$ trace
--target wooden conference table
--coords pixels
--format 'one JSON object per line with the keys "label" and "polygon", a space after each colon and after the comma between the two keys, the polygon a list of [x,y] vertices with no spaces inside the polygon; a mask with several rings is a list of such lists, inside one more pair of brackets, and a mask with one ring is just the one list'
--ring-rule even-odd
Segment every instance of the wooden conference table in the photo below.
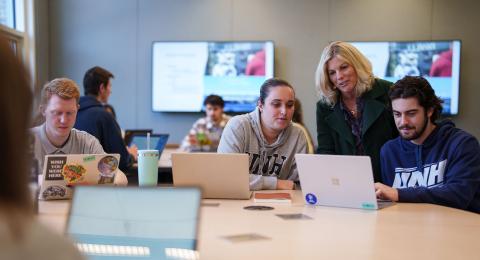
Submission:
{"label": "wooden conference table", "polygon": [[[199,249],[200,259],[371,259],[480,259],[480,252],[477,247],[480,240],[480,214],[429,204],[413,204],[401,203],[376,211],[328,207],[319,207],[305,206],[300,191],[291,191],[293,195],[292,205],[276,204],[262,204],[274,207],[274,210],[262,211],[243,210],[243,206],[256,205],[252,200],[203,200],[200,216],[199,237]],[[38,220],[60,233],[64,232],[68,209],[70,201],[40,201]],[[224,238],[228,236],[252,233],[260,235],[263,239],[240,242],[232,242]],[[313,219],[289,220],[281,219],[275,214],[302,213]]]}

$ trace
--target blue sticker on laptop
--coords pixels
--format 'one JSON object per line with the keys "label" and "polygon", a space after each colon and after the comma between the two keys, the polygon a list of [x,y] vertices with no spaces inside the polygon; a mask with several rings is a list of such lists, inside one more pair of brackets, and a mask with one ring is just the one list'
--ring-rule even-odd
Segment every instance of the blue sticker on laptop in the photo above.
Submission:
{"label": "blue sticker on laptop", "polygon": [[317,203],[317,198],[314,194],[310,193],[308,193],[305,197],[305,199],[308,204],[312,204],[313,205]]}

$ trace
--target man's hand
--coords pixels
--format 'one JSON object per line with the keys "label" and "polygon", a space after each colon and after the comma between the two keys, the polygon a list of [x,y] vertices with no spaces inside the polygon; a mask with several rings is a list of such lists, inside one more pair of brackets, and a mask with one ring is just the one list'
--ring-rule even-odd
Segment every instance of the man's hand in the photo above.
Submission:
{"label": "man's hand", "polygon": [[275,187],[279,190],[293,190],[294,188],[294,182],[289,180],[282,180],[278,179],[277,182],[277,187]]}
{"label": "man's hand", "polygon": [[127,147],[127,150],[132,157],[133,155],[134,160],[137,161],[137,156],[138,148],[134,143],[132,146],[128,147],[127,145],[126,149]]}
{"label": "man's hand", "polygon": [[375,189],[377,198],[385,200],[398,201],[398,190],[395,188],[390,187],[381,183],[378,183],[378,182],[374,184]]}

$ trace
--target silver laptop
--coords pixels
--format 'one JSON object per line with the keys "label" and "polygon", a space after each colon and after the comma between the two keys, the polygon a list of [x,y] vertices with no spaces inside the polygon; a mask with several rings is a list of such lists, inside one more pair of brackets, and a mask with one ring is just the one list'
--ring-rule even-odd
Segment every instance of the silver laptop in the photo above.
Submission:
{"label": "silver laptop", "polygon": [[150,187],[150,188],[107,186],[79,186],[75,188],[70,210],[66,233],[76,242],[76,247],[90,259],[198,259],[198,254],[195,250],[197,246],[199,211],[201,197],[200,190],[196,188]]}
{"label": "silver laptop", "polygon": [[295,156],[303,195],[306,203],[305,204],[366,209],[378,209],[392,204],[390,203],[378,203],[375,192],[373,176],[370,157],[366,156],[325,155],[309,154],[296,154]]}
{"label": "silver laptop", "polygon": [[39,199],[47,200],[56,199],[71,199],[73,186],[78,185],[94,185],[98,184],[113,185],[115,177],[118,171],[118,167],[120,158],[120,154],[57,154],[45,156],[43,169],[43,173],[41,177]]}
{"label": "silver laptop", "polygon": [[174,186],[197,186],[201,188],[203,198],[226,199],[249,199],[251,195],[249,188],[249,158],[247,154],[228,154],[206,153],[174,153],[172,156],[172,166],[173,182]]}

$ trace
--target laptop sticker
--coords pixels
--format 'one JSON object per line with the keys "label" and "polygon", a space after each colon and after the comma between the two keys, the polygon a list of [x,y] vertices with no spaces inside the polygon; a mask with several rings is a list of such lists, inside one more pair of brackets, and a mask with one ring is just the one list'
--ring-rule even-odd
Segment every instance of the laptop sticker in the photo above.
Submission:
{"label": "laptop sticker", "polygon": [[365,209],[374,209],[375,207],[376,206],[372,203],[369,203],[365,202],[363,203],[362,204],[362,208]]}
{"label": "laptop sticker", "polygon": [[46,180],[63,180],[64,178],[62,172],[63,172],[63,168],[66,163],[67,157],[65,156],[57,156],[55,157],[49,157],[47,161],[47,170],[45,174],[46,174]]}
{"label": "laptop sticker", "polygon": [[87,156],[83,158],[83,161],[86,162],[95,160],[95,156],[93,155],[89,155],[91,156]]}
{"label": "laptop sticker", "polygon": [[113,156],[104,156],[98,163],[97,167],[100,173],[100,179],[98,183],[101,184],[114,183],[114,181],[115,173],[118,167],[119,163],[117,159]]}
{"label": "laptop sticker", "polygon": [[305,197],[306,202],[309,204],[313,205],[317,203],[317,198],[314,194],[310,193],[308,193]]}
{"label": "laptop sticker", "polygon": [[56,185],[52,185],[45,189],[41,195],[42,195],[43,199],[60,199],[65,198],[65,197],[67,193],[66,188],[61,186]]}

